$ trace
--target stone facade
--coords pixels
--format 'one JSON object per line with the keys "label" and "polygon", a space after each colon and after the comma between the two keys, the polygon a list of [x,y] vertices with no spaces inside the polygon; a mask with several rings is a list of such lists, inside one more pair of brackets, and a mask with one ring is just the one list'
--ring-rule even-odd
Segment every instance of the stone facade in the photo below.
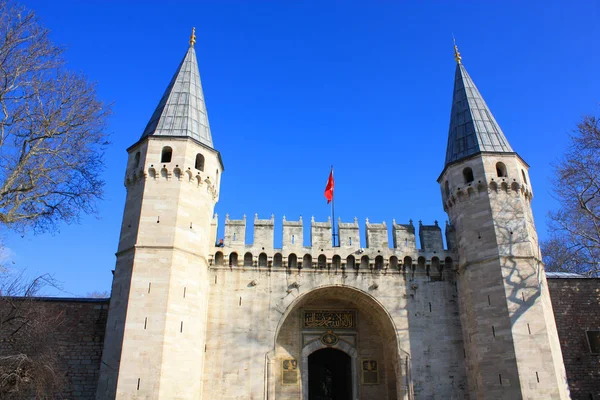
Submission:
{"label": "stone facade", "polygon": [[[365,221],[365,249],[360,246],[361,233],[358,221],[310,221],[309,246],[304,246],[304,222],[283,220],[282,248],[274,247],[274,216],[264,220],[254,215],[254,244],[245,244],[246,218],[235,220],[225,217],[223,242],[215,245],[219,218],[212,215],[218,198],[223,167],[219,153],[213,147],[192,38],[191,45],[139,141],[130,148],[125,182],[127,193],[96,399],[308,399],[318,393],[345,392],[345,399],[566,399],[570,395],[530,205],[533,195],[525,162],[513,151],[456,54],[457,64],[446,164],[440,177],[443,205],[451,220],[445,229],[448,249],[444,248],[440,226],[393,222],[390,233],[386,223]],[[337,366],[325,365],[322,354],[336,358]],[[339,244],[331,242],[334,231],[339,232]]]}

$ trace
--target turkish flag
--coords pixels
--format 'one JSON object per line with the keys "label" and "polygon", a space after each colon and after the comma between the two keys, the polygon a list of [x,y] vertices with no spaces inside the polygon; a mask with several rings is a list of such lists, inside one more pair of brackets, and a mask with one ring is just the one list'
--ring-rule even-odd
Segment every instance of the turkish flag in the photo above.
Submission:
{"label": "turkish flag", "polygon": [[328,204],[332,201],[333,197],[334,186],[333,169],[331,169],[327,183],[324,193],[325,197],[327,200],[327,204]]}

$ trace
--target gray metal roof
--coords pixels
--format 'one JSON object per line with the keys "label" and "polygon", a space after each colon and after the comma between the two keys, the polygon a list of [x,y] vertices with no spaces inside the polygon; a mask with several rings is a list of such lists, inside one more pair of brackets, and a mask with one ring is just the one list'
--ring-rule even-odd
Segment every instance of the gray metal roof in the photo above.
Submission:
{"label": "gray metal roof", "polygon": [[208,146],[214,148],[204,99],[199,70],[194,47],[191,45],[161,99],[143,133],[142,138],[150,135],[167,136],[191,137]]}
{"label": "gray metal roof", "polygon": [[480,93],[463,65],[459,62],[456,67],[453,97],[445,165],[481,152],[513,152],[511,147]]}
{"label": "gray metal roof", "polygon": [[567,272],[546,272],[546,277],[549,278],[586,278],[586,276],[580,274]]}

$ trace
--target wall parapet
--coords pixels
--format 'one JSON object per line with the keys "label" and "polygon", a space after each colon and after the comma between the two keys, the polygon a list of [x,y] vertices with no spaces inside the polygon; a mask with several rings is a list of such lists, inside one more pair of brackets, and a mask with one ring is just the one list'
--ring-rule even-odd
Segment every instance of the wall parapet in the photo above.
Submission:
{"label": "wall parapet", "polygon": [[274,246],[274,231],[275,219],[273,215],[268,219],[260,219],[255,214],[254,223],[254,243],[250,244],[245,242],[246,216],[239,220],[225,219],[225,237],[223,243],[219,243],[209,255],[209,262],[212,267],[243,267],[317,269],[324,269],[401,270],[441,270],[449,265],[454,265],[457,259],[456,249],[443,249],[441,229],[437,224],[427,225],[419,224],[419,234],[422,244],[421,249],[417,249],[416,242],[415,227],[411,221],[407,224],[397,224],[394,219],[392,226],[393,247],[389,247],[387,222],[373,223],[367,219],[365,223],[366,247],[362,247],[360,241],[360,228],[356,217],[353,222],[343,222],[338,218],[339,246],[332,246],[332,221],[319,222],[311,217],[310,246],[303,246],[303,222],[302,217],[295,221],[290,221],[283,217],[283,233],[281,249]]}

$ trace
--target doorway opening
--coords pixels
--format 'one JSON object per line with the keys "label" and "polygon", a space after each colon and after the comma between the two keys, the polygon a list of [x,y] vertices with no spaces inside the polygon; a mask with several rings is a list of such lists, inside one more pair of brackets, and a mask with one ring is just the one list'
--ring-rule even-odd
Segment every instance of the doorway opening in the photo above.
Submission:
{"label": "doorway opening", "polygon": [[342,351],[331,348],[326,348],[316,351],[308,356],[308,364],[309,400],[352,400],[352,378],[351,357]]}

